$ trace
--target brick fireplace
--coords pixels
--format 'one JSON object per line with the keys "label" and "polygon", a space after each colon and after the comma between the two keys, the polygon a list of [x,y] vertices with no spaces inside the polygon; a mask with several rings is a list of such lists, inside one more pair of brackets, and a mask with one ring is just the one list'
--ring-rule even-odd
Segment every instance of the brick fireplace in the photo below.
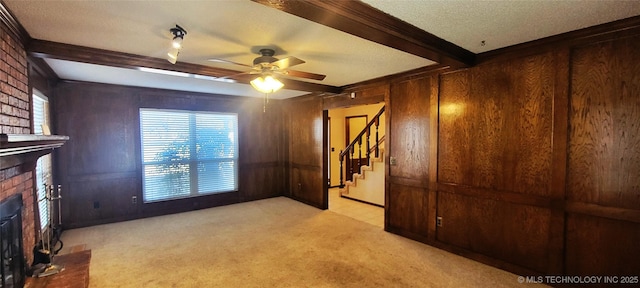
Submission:
{"label": "brick fireplace", "polygon": [[[31,127],[30,111],[31,103],[29,89],[28,65],[26,53],[23,42],[19,35],[18,30],[14,27],[7,26],[6,21],[0,21],[0,133],[13,134],[31,134]],[[29,264],[33,257],[32,248],[36,241],[36,217],[32,169],[23,165],[0,169],[0,201],[13,195],[22,194],[23,203],[22,216],[22,231],[25,256]],[[0,161],[6,161],[1,157]]]}
{"label": "brick fireplace", "polygon": [[[33,191],[31,172],[27,172],[16,175],[0,182],[0,201],[7,199],[11,196],[18,194],[22,194],[23,205],[22,218],[23,239],[25,256],[29,264],[33,258],[33,252],[31,248],[35,245],[35,221]],[[1,172],[0,173],[0,179],[3,179],[3,174],[8,174],[6,170]]]}
{"label": "brick fireplace", "polygon": [[20,287],[24,286],[26,274],[22,234],[22,195],[16,194],[8,198],[0,201],[0,251],[3,251],[0,254],[0,283],[1,287]]}
{"label": "brick fireplace", "polygon": [[[32,178],[33,172],[24,172],[34,170],[38,158],[52,152],[52,150],[61,146],[68,140],[68,136],[50,135],[14,134],[0,133],[0,175],[3,179],[0,201],[0,252],[0,283],[0,287],[11,287],[20,286],[24,283],[28,260],[33,260],[34,256],[31,248],[35,242],[35,228],[40,217],[35,216],[35,209],[37,201],[33,196],[38,194],[34,191]],[[27,204],[31,204],[31,209],[26,209]],[[24,222],[22,218],[28,218]]]}

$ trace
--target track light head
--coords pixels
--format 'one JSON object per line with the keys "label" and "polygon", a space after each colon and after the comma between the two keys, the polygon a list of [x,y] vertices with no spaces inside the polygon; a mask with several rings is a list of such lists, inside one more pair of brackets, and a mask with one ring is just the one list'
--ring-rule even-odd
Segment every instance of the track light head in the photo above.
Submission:
{"label": "track light head", "polygon": [[177,27],[171,28],[170,27],[170,32],[173,34],[174,38],[174,39],[179,37],[180,38],[184,38],[184,37],[187,33],[187,31],[185,29],[178,25],[175,26]]}
{"label": "track light head", "polygon": [[178,56],[179,52],[179,50],[177,49],[171,49],[171,51],[167,53],[168,58],[167,59],[170,63],[175,64],[177,61]]}
{"label": "track light head", "polygon": [[168,56],[167,60],[171,63],[174,64],[176,63],[179,52],[182,47],[182,43],[184,39],[184,37],[187,33],[186,30],[178,25],[177,24],[174,28],[170,28],[170,34],[171,32],[173,36],[172,43],[172,47],[169,53],[168,52]]}
{"label": "track light head", "polygon": [[176,27],[170,29],[170,31],[173,35],[172,46],[177,49],[181,49],[182,48],[182,44],[184,37],[187,33],[183,28],[178,25],[176,25]]}
{"label": "track light head", "polygon": [[172,43],[172,47],[177,49],[181,49],[182,47],[183,38],[181,37],[174,37]]}

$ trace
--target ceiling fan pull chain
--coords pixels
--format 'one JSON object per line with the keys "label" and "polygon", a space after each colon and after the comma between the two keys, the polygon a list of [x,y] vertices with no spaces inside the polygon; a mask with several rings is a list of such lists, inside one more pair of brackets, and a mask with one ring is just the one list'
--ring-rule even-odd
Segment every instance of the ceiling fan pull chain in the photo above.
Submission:
{"label": "ceiling fan pull chain", "polygon": [[263,99],[263,113],[266,113],[266,108],[268,96],[269,93],[265,93],[265,97]]}

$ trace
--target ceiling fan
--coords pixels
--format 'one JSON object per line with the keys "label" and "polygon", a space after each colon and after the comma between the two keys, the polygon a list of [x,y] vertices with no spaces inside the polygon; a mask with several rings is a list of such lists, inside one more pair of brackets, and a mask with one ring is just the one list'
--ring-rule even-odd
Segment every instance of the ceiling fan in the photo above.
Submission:
{"label": "ceiling fan", "polygon": [[[260,56],[254,59],[252,65],[245,64],[217,58],[209,59],[209,61],[217,62],[228,63],[251,68],[253,70],[233,75],[226,76],[221,78],[231,78],[245,74],[260,75],[259,77],[251,81],[252,86],[261,92],[268,93],[274,92],[284,85],[276,79],[277,75],[283,75],[286,77],[291,77],[302,78],[321,81],[327,76],[325,75],[294,70],[288,68],[305,63],[305,61],[295,57],[291,56],[281,59],[274,57],[275,53],[275,50],[270,48],[263,48],[259,50]],[[256,82],[270,82],[276,80],[279,84],[273,84],[277,86],[269,86],[265,88]]]}

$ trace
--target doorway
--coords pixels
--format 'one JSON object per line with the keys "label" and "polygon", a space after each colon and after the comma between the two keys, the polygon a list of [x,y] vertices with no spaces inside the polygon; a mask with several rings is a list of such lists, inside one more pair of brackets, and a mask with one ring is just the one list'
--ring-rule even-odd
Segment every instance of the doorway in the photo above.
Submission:
{"label": "doorway", "polygon": [[[343,197],[340,192],[340,153],[345,150],[346,146],[358,135],[367,124],[380,110],[384,106],[384,102],[373,104],[363,105],[325,110],[328,114],[325,123],[328,127],[326,136],[328,147],[324,149],[327,153],[327,158],[325,163],[330,166],[328,178],[329,187],[327,192],[328,202],[328,209],[336,213],[364,222],[384,228],[384,208],[379,205],[374,204]],[[354,155],[354,160],[352,164],[356,165],[359,158],[362,165],[370,164],[366,158],[366,138],[363,138],[363,149],[360,156],[356,147]],[[342,180],[347,182],[346,174],[350,169],[345,157],[342,169],[344,179]],[[384,127],[385,123],[383,120],[381,123],[381,138],[384,134]],[[384,185],[381,185],[380,193],[384,196]],[[359,167],[354,167],[354,171],[359,171]],[[384,171],[384,163],[381,170]],[[372,145],[375,140],[371,139]]]}

